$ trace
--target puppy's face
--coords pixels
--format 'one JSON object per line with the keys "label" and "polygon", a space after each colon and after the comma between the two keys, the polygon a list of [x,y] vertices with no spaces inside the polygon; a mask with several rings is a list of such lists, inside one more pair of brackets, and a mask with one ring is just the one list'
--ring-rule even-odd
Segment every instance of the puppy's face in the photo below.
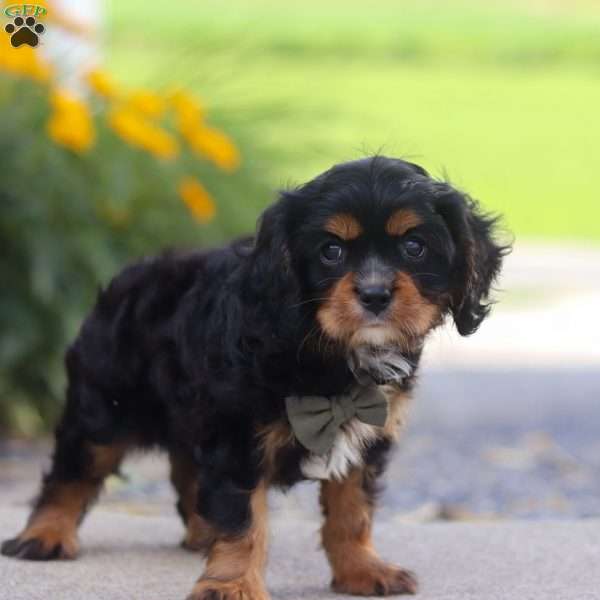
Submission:
{"label": "puppy's face", "polygon": [[371,211],[345,211],[344,202],[331,208],[331,212],[314,224],[310,244],[305,247],[305,273],[309,296],[318,298],[317,322],[328,337],[352,348],[362,345],[375,346],[393,344],[409,347],[440,321],[447,299],[454,248],[451,237],[441,218],[423,204],[398,198],[383,206],[373,201]]}
{"label": "puppy's face", "polygon": [[434,181],[421,168],[400,160],[377,157],[339,165],[298,189],[284,194],[263,225],[277,228],[280,234],[280,252],[299,289],[299,304],[311,315],[320,334],[350,350],[364,345],[373,346],[396,345],[407,350],[418,347],[426,333],[442,321],[447,313],[452,312],[459,331],[464,335],[473,332],[489,310],[484,301],[500,266],[502,250],[490,237],[494,221],[479,215],[473,202],[446,184]]}
{"label": "puppy's face", "polygon": [[315,202],[314,210],[307,212],[301,231],[301,241],[296,247],[297,263],[305,286],[304,295],[317,302],[316,320],[327,337],[352,348],[362,345],[376,346],[394,344],[410,347],[438,323],[448,302],[451,270],[456,247],[443,218],[435,212],[425,195],[404,190],[378,196],[376,187],[365,180],[362,186],[353,185],[353,173],[348,173],[350,181],[337,183],[333,196],[327,193]]}

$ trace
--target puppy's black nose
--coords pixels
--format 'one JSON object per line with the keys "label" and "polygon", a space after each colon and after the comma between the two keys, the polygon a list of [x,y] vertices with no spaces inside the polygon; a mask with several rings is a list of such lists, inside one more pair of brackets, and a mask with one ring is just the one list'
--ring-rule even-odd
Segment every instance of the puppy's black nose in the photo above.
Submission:
{"label": "puppy's black nose", "polygon": [[369,286],[359,289],[358,293],[360,301],[364,308],[376,315],[383,311],[389,304],[391,299],[391,291],[386,287],[382,285],[375,285],[373,286]]}

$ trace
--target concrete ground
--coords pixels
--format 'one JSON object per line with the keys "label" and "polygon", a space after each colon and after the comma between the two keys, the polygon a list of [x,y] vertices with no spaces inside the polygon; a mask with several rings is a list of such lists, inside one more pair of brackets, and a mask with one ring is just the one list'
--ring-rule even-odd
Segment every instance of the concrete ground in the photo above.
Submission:
{"label": "concrete ground", "polygon": [[[418,574],[422,586],[417,600],[598,600],[600,596],[600,520],[578,522],[454,523],[393,525],[383,522],[376,527],[375,538],[381,554]],[[201,571],[202,563],[199,557],[177,547],[181,526],[175,517],[118,515],[99,510],[90,516],[82,531],[84,550],[77,562],[35,563],[4,559],[0,560],[0,600],[184,600]],[[329,573],[324,556],[318,545],[317,524],[311,521],[280,518],[274,522],[267,582],[274,600],[310,600],[340,597],[328,591]],[[25,517],[24,510],[3,508],[0,512],[0,531],[13,531]]]}
{"label": "concrete ground", "polygon": [[[408,429],[390,465],[376,528],[376,541],[383,555],[417,572],[423,585],[418,599],[600,600],[600,310],[600,251],[579,247],[524,246],[509,257],[493,315],[472,338],[463,339],[446,327],[430,339]],[[175,514],[164,459],[144,457],[127,462],[123,479],[111,478],[101,504],[84,525],[82,533],[84,552],[79,562],[64,564],[26,564],[0,557],[0,600],[99,598],[104,600],[184,598],[202,569],[199,559],[176,547],[182,528]],[[318,548],[318,515],[315,484],[302,484],[286,496],[271,495],[273,534],[269,581],[274,598],[327,598],[328,569]],[[35,490],[48,450],[47,443],[0,442],[0,538],[15,534],[25,520],[25,504]]]}

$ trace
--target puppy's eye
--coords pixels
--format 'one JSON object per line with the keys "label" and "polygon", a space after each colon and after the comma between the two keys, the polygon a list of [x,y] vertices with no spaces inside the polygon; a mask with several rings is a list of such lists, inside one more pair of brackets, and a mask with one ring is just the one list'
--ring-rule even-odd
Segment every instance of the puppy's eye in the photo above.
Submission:
{"label": "puppy's eye", "polygon": [[329,265],[334,265],[338,264],[343,261],[344,255],[344,250],[342,246],[338,243],[334,242],[329,242],[324,245],[321,249],[321,260],[324,264]]}
{"label": "puppy's eye", "polygon": [[401,249],[404,256],[410,260],[418,260],[424,258],[426,253],[427,249],[423,241],[417,238],[412,237],[406,239],[401,242]]}

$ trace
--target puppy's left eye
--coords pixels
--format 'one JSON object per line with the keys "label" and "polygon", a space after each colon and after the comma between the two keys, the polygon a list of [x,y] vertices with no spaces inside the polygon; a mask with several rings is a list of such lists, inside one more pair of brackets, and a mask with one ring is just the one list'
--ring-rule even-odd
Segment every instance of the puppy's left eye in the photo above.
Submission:
{"label": "puppy's left eye", "polygon": [[344,255],[344,251],[341,245],[337,243],[333,242],[329,242],[324,245],[321,249],[321,260],[324,264],[329,265],[335,265],[340,263],[343,259]]}
{"label": "puppy's left eye", "polygon": [[411,237],[406,239],[401,242],[401,249],[406,258],[410,260],[418,260],[424,258],[426,253],[427,249],[424,242],[417,238]]}

